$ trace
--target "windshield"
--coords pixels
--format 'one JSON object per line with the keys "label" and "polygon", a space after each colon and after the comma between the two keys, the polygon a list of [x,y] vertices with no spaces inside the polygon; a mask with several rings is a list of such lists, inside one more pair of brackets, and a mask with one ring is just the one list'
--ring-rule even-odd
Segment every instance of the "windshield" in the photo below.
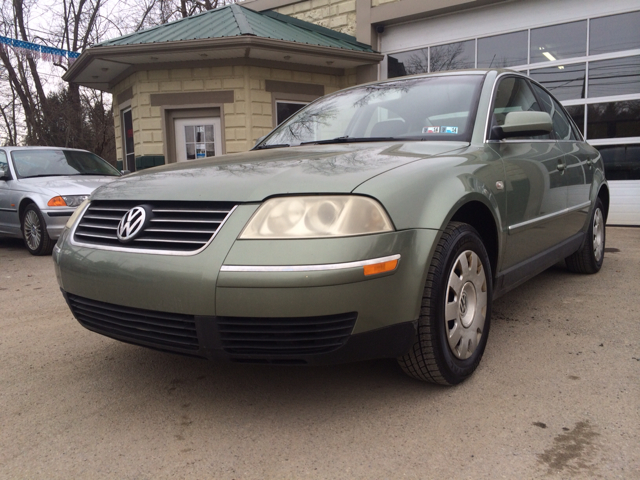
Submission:
{"label": "windshield", "polygon": [[308,143],[325,143],[357,141],[376,141],[397,139],[408,140],[445,140],[470,141],[472,127],[477,105],[477,100],[484,75],[453,75],[422,78],[412,78],[364,86],[347,90],[322,98],[298,112],[280,126],[256,148],[266,148],[280,146],[292,146]]}
{"label": "windshield", "polygon": [[49,176],[94,175],[119,176],[120,172],[98,156],[89,152],[82,151],[34,149],[35,150],[18,150],[11,152],[14,167],[19,178],[25,178]]}

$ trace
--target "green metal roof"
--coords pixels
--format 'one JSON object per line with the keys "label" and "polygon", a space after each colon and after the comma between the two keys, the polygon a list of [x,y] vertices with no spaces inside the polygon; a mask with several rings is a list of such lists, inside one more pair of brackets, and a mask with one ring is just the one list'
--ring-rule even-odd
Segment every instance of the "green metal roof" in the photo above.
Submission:
{"label": "green metal roof", "polygon": [[235,4],[204,12],[200,14],[100,43],[95,47],[106,46],[149,44],[189,40],[245,36],[254,36],[298,43],[365,52],[374,52],[370,46],[357,41],[355,37],[337,32],[330,29],[272,11],[258,12]]}

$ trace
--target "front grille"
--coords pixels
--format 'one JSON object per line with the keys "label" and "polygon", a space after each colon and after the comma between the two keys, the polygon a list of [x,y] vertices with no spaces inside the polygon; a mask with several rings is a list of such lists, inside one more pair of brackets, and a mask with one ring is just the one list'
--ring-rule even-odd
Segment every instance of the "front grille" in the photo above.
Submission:
{"label": "front grille", "polygon": [[[139,250],[194,252],[199,250],[210,242],[235,206],[235,204],[228,202],[194,202],[160,201],[147,202],[135,201],[112,201],[98,200],[91,203],[83,215],[75,231],[74,240],[79,243],[105,247],[117,247],[122,249]],[[116,234],[118,225],[123,216],[132,208],[141,205],[148,206],[152,213],[150,222],[134,241],[126,244],[120,242]]]}
{"label": "front grille", "polygon": [[353,330],[357,317],[357,312],[344,314],[314,317],[277,318],[243,317],[217,317],[218,328],[223,349],[229,354],[240,355],[306,355],[328,353],[344,345]]}
{"label": "front grille", "polygon": [[76,319],[84,326],[93,331],[122,340],[163,349],[198,350],[199,346],[194,316],[190,315],[160,312],[120,306],[92,300],[67,293],[69,305]]}

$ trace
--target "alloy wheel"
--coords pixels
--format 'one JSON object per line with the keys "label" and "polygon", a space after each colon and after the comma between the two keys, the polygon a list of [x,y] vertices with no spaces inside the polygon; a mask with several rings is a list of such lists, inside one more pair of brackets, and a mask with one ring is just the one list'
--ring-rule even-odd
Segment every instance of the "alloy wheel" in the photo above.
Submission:
{"label": "alloy wheel", "polygon": [[38,249],[42,240],[42,226],[39,218],[37,214],[34,210],[30,210],[25,214],[23,230],[25,240],[29,248],[33,251]]}

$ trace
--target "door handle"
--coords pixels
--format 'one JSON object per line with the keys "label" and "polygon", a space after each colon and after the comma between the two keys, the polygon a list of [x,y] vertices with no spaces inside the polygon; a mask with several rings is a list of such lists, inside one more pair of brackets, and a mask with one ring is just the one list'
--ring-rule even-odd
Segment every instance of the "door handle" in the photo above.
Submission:
{"label": "door handle", "polygon": [[562,173],[564,173],[566,166],[566,164],[560,159],[558,159],[557,170],[561,172]]}

